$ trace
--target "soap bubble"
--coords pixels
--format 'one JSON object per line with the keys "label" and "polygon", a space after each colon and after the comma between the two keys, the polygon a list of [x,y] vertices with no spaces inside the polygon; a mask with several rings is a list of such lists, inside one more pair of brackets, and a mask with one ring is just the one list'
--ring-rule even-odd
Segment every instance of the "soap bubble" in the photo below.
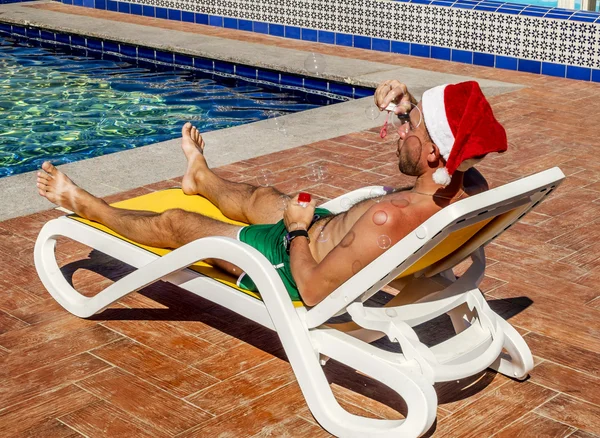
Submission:
{"label": "soap bubble", "polygon": [[374,213],[372,219],[375,224],[379,226],[383,225],[387,222],[388,216],[386,212],[382,210],[378,210],[378,211]]}
{"label": "soap bubble", "polygon": [[307,177],[310,181],[316,182],[325,180],[326,178],[326,167],[317,164],[313,164],[309,166],[309,173]]}
{"label": "soap bubble", "polygon": [[378,203],[383,199],[383,197],[386,193],[383,189],[382,187],[375,187],[370,190],[369,198]]}
{"label": "soap bubble", "polygon": [[340,200],[340,204],[343,210],[348,210],[353,204],[350,198],[346,197],[344,197]]}
{"label": "soap bubble", "polygon": [[355,260],[352,265],[352,270],[353,274],[357,274],[362,268],[363,267],[361,262],[359,260]]}
{"label": "soap bubble", "polygon": [[306,71],[317,76],[322,75],[326,67],[326,61],[324,56],[318,53],[311,52],[305,60],[304,65]]}
{"label": "soap bubble", "polygon": [[269,116],[267,120],[270,128],[271,129],[281,132],[286,135],[285,120],[282,113],[274,111],[269,111],[267,115]]}
{"label": "soap bubble", "polygon": [[[417,105],[410,103],[411,109],[410,111],[404,114],[390,115],[390,119],[392,126],[399,132],[404,131],[404,133],[408,133],[411,128],[411,121],[412,123],[413,129],[417,129],[421,124],[423,119],[422,112]],[[413,116],[409,116],[410,113]]]}
{"label": "soap bubble", "polygon": [[407,199],[401,198],[400,199],[394,198],[396,199],[392,199],[391,204],[399,208],[404,208],[408,206],[409,205],[409,201]]}
{"label": "soap bubble", "polygon": [[391,245],[391,240],[389,236],[385,235],[382,235],[377,238],[377,242],[378,246],[382,249],[388,249]]}
{"label": "soap bubble", "polygon": [[279,210],[281,211],[285,211],[288,207],[291,201],[291,199],[289,196],[285,195],[281,195],[279,201]]}
{"label": "soap bubble", "polygon": [[328,241],[328,236],[324,231],[325,226],[319,226],[316,231],[319,233],[317,237],[317,241],[320,242],[324,242]]}
{"label": "soap bubble", "polygon": [[257,180],[258,185],[262,187],[267,187],[273,185],[273,179],[272,172],[268,170],[260,170],[259,173],[256,178]]}
{"label": "soap bubble", "polygon": [[365,110],[365,115],[367,119],[372,120],[376,120],[382,112],[374,105],[369,105]]}

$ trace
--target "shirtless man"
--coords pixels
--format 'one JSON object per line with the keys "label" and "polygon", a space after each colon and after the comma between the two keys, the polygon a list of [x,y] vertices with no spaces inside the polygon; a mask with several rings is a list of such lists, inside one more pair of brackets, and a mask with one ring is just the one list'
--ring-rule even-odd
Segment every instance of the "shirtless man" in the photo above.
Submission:
{"label": "shirtless man", "polygon": [[[285,211],[280,210],[282,193],[271,187],[256,187],[248,184],[231,182],[217,176],[209,169],[203,155],[204,141],[196,128],[187,122],[182,129],[182,148],[189,164],[182,182],[182,189],[186,194],[204,196],[217,206],[226,217],[252,225],[244,228],[178,209],[158,213],[115,208],[77,186],[65,175],[48,162],[44,163],[37,179],[39,194],[54,203],[73,211],[83,217],[103,224],[127,238],[148,246],[167,248],[177,248],[199,238],[210,236],[225,236],[239,239],[255,247],[266,256],[278,271],[291,297],[302,300],[308,306],[315,306],[338,287],[385,251],[377,242],[380,236],[387,236],[393,245],[442,208],[469,195],[470,190],[464,187],[464,172],[452,168],[451,181],[434,182],[434,173],[447,165],[455,167],[455,157],[446,153],[436,143],[452,146],[455,142],[464,141],[460,129],[454,130],[454,120],[447,119],[440,128],[436,120],[445,95],[446,103],[462,100],[466,92],[468,103],[453,111],[475,117],[476,121],[491,124],[489,129],[499,137],[483,153],[506,150],[506,137],[503,129],[492,116],[479,121],[481,109],[473,113],[472,100],[483,101],[484,113],[489,106],[475,82],[447,86],[446,90],[455,90],[450,93],[439,87],[428,91],[430,104],[417,103],[403,83],[387,80],[376,89],[375,102],[382,109],[392,102],[398,104],[396,113],[411,109],[399,131],[400,138],[397,145],[398,167],[402,173],[417,177],[413,189],[395,191],[377,199],[363,200],[337,216],[318,209],[315,217],[315,200],[308,203],[299,202],[298,195],[292,199]],[[210,260],[209,262],[237,276],[243,275],[237,267],[220,260]],[[307,230],[308,238],[297,236],[290,241],[286,252],[282,238],[296,230]],[[430,122],[438,140],[434,142],[428,130]],[[449,126],[456,136],[449,141],[447,137]],[[327,239],[318,239],[320,232],[327,234]],[[458,113],[459,123],[467,117]],[[251,290],[251,283],[241,285]],[[467,134],[467,143],[472,132]]]}

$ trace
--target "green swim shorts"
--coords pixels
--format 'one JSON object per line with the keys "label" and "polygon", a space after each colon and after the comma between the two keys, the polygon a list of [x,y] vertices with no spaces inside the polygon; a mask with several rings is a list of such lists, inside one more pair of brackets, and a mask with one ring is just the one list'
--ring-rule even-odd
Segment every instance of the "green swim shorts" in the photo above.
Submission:
{"label": "green swim shorts", "polygon": [[[241,229],[238,235],[238,240],[248,244],[256,249],[260,252],[269,260],[280,276],[292,300],[297,301],[301,300],[300,295],[292,275],[290,265],[290,258],[285,249],[284,243],[284,239],[287,233],[283,220],[275,224],[263,224],[246,226]],[[237,283],[239,287],[247,290],[256,292],[258,289],[250,277],[244,273],[238,278]],[[314,217],[312,223],[323,217],[330,216],[331,212],[322,208],[316,208]]]}

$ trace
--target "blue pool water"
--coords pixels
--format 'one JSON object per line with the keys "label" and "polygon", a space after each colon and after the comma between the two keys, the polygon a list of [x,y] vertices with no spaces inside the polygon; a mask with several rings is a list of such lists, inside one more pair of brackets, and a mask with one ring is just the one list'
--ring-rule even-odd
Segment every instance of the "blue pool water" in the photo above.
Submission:
{"label": "blue pool water", "polygon": [[102,59],[90,58],[72,51],[68,48],[44,48],[0,36],[0,177],[37,169],[45,159],[59,164],[107,154],[179,137],[184,121],[191,121],[203,132],[235,126],[275,116],[309,109],[350,99],[345,97],[247,81],[241,78],[217,76],[213,74],[187,70],[148,65],[134,65],[105,54]]}

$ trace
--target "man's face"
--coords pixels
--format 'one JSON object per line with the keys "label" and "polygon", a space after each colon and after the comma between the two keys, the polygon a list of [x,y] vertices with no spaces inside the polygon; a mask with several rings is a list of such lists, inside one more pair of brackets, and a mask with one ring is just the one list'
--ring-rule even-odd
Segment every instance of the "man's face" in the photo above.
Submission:
{"label": "man's face", "polygon": [[420,102],[411,112],[402,118],[405,123],[401,125],[398,132],[400,137],[398,143],[397,155],[399,159],[398,167],[401,173],[411,176],[419,176],[422,172],[422,165],[423,149],[428,141],[428,137],[422,116],[422,105]]}

